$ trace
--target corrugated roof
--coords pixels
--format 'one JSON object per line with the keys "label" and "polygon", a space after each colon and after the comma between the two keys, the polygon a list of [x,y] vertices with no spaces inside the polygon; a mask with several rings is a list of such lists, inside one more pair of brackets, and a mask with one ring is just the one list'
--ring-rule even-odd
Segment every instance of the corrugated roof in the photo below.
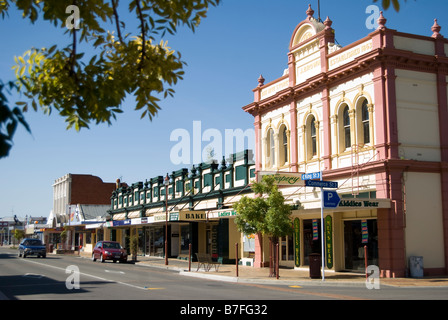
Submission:
{"label": "corrugated roof", "polygon": [[97,219],[98,217],[105,218],[107,214],[107,210],[111,209],[110,208],[110,205],[86,205],[82,204],[78,206],[80,206],[84,220],[88,220]]}

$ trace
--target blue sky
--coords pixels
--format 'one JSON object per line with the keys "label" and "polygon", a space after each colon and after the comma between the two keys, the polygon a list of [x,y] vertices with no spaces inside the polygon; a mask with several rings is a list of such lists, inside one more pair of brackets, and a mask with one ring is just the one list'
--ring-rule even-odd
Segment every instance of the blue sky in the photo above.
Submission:
{"label": "blue sky", "polygon": [[[193,121],[200,121],[202,133],[209,129],[216,129],[224,135],[225,129],[253,129],[253,118],[240,109],[253,101],[253,92],[260,74],[269,82],[281,76],[287,65],[287,55],[289,42],[296,25],[306,18],[305,12],[310,2],[317,14],[317,0],[224,0],[221,5],[210,9],[208,16],[194,33],[188,30],[181,30],[176,36],[167,38],[171,47],[181,52],[183,60],[187,62],[185,78],[175,86],[176,95],[162,102],[162,109],[152,122],[146,119],[140,120],[140,113],[133,110],[135,105],[131,97],[123,107],[124,112],[112,126],[101,125],[79,132],[72,130],[67,131],[65,121],[55,113],[48,117],[41,112],[30,111],[25,116],[31,127],[32,135],[22,128],[18,129],[10,156],[0,160],[0,217],[15,215],[21,217],[30,216],[48,216],[52,208],[52,185],[56,179],[68,173],[97,175],[106,182],[113,182],[118,178],[127,183],[142,181],[182,168],[191,168],[193,163],[176,165],[170,157],[170,152],[178,142],[169,140],[171,133],[177,129],[183,129],[193,137]],[[63,31],[43,22],[32,25],[13,11],[8,17],[0,21],[0,39],[2,44],[0,52],[0,75],[4,82],[15,78],[11,67],[14,63],[14,56],[21,55],[32,47],[48,47],[55,43],[65,45],[70,40],[63,35]],[[385,11],[387,27],[404,32],[430,36],[434,18],[438,19],[443,35],[448,37],[448,2],[444,0],[407,0],[398,14],[392,9]],[[373,0],[321,0],[322,20],[329,16],[332,21],[338,44],[345,46],[373,32],[365,24],[373,12],[366,13],[367,7],[373,4]],[[18,100],[17,96],[9,97],[11,104]],[[202,149],[209,143],[203,140]]]}

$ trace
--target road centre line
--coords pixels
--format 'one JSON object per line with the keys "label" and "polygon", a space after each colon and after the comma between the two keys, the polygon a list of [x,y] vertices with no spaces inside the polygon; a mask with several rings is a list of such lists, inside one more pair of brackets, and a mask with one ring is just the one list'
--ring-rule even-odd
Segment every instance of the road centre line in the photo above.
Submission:
{"label": "road centre line", "polygon": [[[101,277],[81,272],[79,272],[79,274],[85,276],[93,278],[99,280],[107,282],[115,283],[123,285],[142,290],[148,290],[148,288],[142,287],[119,281],[111,280]],[[20,261],[24,261],[44,266],[53,268],[64,272],[65,274],[66,269],[64,268],[54,266],[34,261],[27,259],[29,260],[24,260],[20,259]]]}

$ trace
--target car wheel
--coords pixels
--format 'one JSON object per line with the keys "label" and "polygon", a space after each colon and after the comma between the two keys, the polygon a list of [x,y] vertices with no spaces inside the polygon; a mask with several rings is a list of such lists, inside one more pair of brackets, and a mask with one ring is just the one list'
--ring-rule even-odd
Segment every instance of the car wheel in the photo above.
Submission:
{"label": "car wheel", "polygon": [[46,258],[46,255],[42,255],[42,258]]}
{"label": "car wheel", "polygon": [[114,259],[113,262],[114,263],[116,263],[118,261]]}
{"label": "car wheel", "polygon": [[18,251],[18,257],[22,257],[21,251]]}
{"label": "car wheel", "polygon": [[106,262],[105,261],[102,253],[100,256],[100,262],[102,263]]}
{"label": "car wheel", "polygon": [[96,259],[93,253],[92,256],[92,261],[95,262],[96,260]]}

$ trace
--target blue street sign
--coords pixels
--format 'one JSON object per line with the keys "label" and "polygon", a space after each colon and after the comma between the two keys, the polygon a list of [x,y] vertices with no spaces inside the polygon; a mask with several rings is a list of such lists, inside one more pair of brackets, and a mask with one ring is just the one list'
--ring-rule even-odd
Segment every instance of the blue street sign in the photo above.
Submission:
{"label": "blue street sign", "polygon": [[304,180],[316,180],[321,179],[321,172],[316,172],[312,173],[306,173],[302,174],[301,179]]}
{"label": "blue street sign", "polygon": [[338,182],[327,181],[311,180],[305,180],[305,186],[309,187],[313,187],[330,188],[338,188]]}
{"label": "blue street sign", "polygon": [[324,201],[323,201],[325,209],[326,208],[334,208],[338,207],[339,204],[341,199],[340,198],[336,191],[330,191],[324,190],[323,193]]}

